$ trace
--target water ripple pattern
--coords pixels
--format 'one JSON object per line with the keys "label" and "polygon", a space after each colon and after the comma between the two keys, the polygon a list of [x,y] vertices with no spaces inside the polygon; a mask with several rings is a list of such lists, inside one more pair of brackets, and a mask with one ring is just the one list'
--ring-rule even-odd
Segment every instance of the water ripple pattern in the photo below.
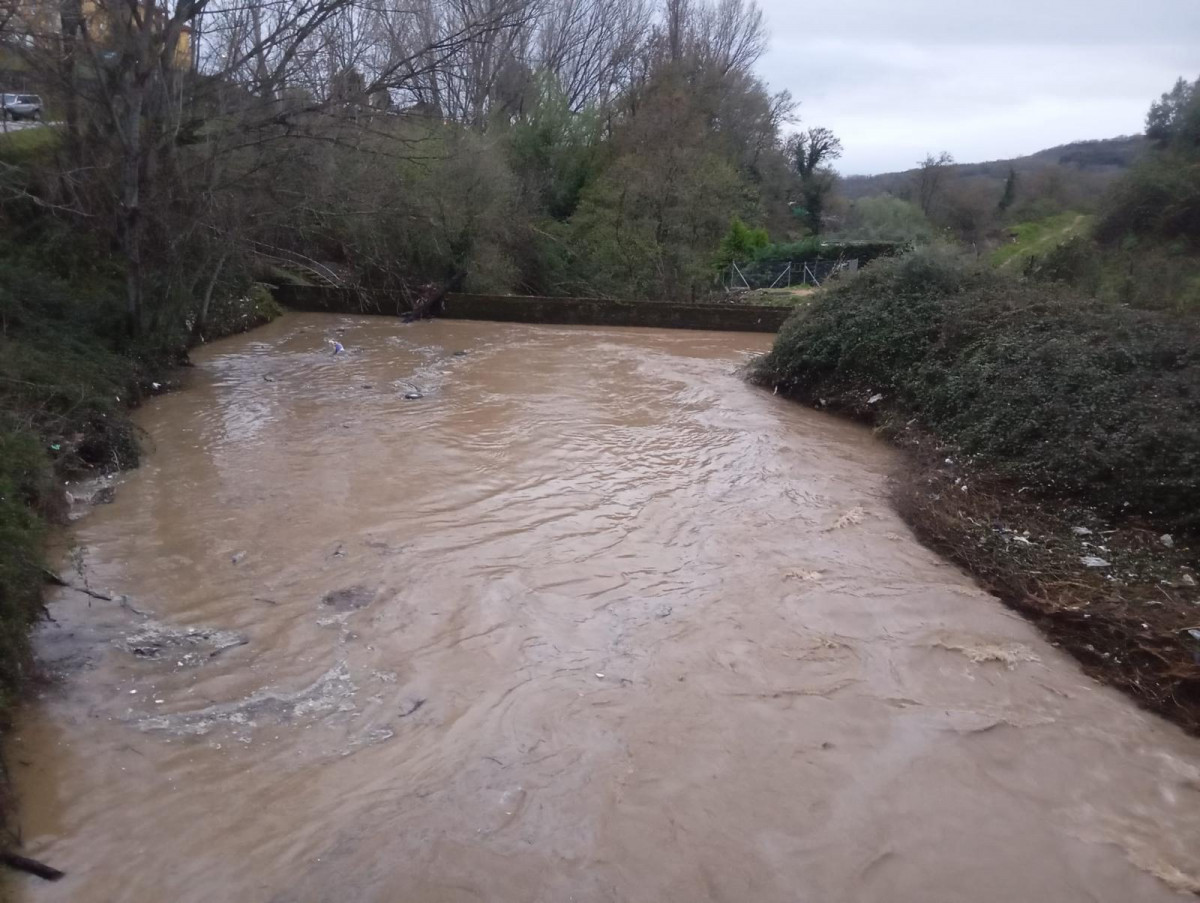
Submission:
{"label": "water ripple pattern", "polygon": [[121,480],[116,499],[78,523],[72,538],[89,585],[125,596],[126,606],[60,591],[37,643],[53,682],[23,714],[8,745],[26,851],[69,872],[57,885],[13,878],[15,900],[83,903],[583,901],[954,903],[1170,901],[1200,886],[1200,745],[1086,677],[1028,625],[916,542],[887,504],[892,453],[863,429],[795,406],[745,384],[736,371],[768,336],[294,315],[199,351],[187,390],[152,400],[138,416],[153,444],[144,467]]}

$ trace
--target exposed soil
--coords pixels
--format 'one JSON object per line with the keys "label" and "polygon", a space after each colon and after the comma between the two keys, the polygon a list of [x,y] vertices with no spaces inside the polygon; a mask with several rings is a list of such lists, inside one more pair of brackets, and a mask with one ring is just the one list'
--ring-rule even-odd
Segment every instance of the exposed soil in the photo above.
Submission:
{"label": "exposed soil", "polygon": [[1030,498],[1023,488],[993,477],[913,442],[914,464],[895,485],[895,499],[901,515],[927,545],[956,562],[1007,604],[1034,620],[1053,642],[1076,656],[1090,675],[1122,689],[1147,708],[1165,716],[1193,734],[1200,734],[1200,561],[1194,541],[1157,530],[1147,523],[1109,524],[1085,507]]}

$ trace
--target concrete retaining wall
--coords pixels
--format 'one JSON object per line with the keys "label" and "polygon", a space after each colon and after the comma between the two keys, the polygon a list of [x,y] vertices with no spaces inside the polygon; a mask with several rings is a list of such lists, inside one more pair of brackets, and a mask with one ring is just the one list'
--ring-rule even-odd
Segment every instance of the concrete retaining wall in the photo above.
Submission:
{"label": "concrete retaining wall", "polygon": [[672,302],[492,295],[453,294],[448,297],[442,317],[456,319],[470,319],[536,323],[631,326],[736,331],[776,332],[791,309],[771,306],[727,305]]}
{"label": "concrete retaining wall", "polygon": [[[785,307],[597,299],[499,295],[451,294],[446,300],[442,318],[575,325],[606,325],[736,331],[776,332],[791,310]],[[399,315],[407,309],[399,298],[360,294],[352,290],[327,287],[282,285],[275,290],[275,296],[283,304],[296,310]]]}

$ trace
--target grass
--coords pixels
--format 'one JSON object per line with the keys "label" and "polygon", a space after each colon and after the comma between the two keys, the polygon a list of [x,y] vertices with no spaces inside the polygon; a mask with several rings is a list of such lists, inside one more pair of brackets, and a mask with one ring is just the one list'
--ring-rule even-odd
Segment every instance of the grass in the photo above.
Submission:
{"label": "grass", "polygon": [[1019,272],[1025,263],[1034,257],[1040,257],[1072,238],[1089,233],[1094,221],[1094,216],[1067,211],[1041,220],[1019,223],[1011,228],[1013,239],[991,253],[991,263],[998,268],[1012,272]]}
{"label": "grass", "polygon": [[49,153],[61,142],[61,133],[59,129],[46,125],[26,127],[15,130],[6,130],[0,122],[0,162],[12,165],[20,165],[32,158]]}
{"label": "grass", "polygon": [[738,296],[738,303],[786,307],[796,306],[817,290],[812,286],[794,286],[788,287],[754,289]]}

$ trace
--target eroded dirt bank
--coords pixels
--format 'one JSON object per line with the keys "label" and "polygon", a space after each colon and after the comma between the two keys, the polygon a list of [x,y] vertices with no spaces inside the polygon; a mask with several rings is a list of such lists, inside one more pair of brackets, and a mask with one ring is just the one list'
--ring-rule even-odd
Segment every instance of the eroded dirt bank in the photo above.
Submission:
{"label": "eroded dirt bank", "polygon": [[[32,901],[740,901],[1158,901],[1200,886],[1200,743],[1090,680],[1024,622],[916,542],[886,502],[891,452],[860,429],[749,388],[732,371],[770,337],[443,322],[404,326],[393,320],[295,315],[203,351],[190,390],[153,401],[139,416],[156,445],[147,462],[77,529],[80,568],[90,584],[129,596],[125,607],[63,591],[38,642],[43,658],[64,675],[19,722],[8,753],[20,794],[26,851],[69,872],[57,885],[15,878],[16,899]],[[348,353],[328,354],[334,336]]]}

